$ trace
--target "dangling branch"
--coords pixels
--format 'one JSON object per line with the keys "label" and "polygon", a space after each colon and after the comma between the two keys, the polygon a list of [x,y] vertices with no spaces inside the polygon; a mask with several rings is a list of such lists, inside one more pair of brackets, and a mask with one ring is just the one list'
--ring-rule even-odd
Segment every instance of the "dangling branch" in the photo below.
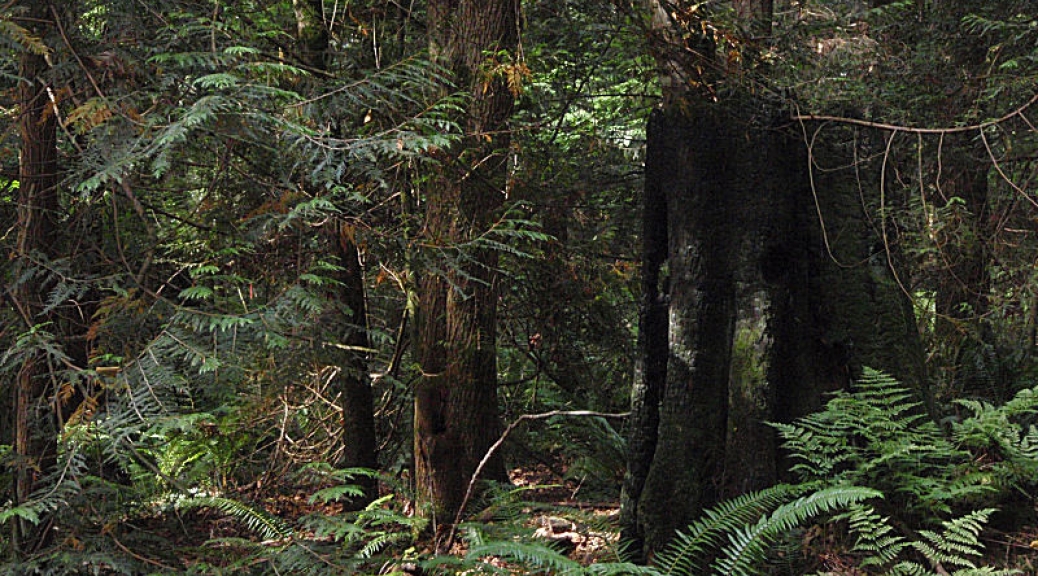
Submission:
{"label": "dangling branch", "polygon": [[790,119],[799,122],[813,121],[818,122],[829,122],[847,124],[897,132],[903,132],[917,134],[937,134],[941,135],[966,132],[978,130],[982,131],[987,128],[1001,124],[1018,116],[1024,118],[1023,113],[1038,102],[1038,92],[1028,102],[999,118],[968,126],[945,127],[941,128],[923,128],[898,125],[837,116],[806,114],[795,114]]}

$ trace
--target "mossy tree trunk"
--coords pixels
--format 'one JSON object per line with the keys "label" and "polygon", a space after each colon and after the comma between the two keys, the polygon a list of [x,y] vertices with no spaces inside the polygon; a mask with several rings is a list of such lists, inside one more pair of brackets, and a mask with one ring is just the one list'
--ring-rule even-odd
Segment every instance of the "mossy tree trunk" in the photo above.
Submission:
{"label": "mossy tree trunk", "polygon": [[[471,94],[465,116],[458,119],[465,133],[460,143],[440,154],[438,168],[426,186],[425,217],[426,251],[420,264],[416,321],[416,354],[423,374],[415,395],[414,446],[416,494],[420,512],[429,515],[440,535],[454,521],[471,476],[500,431],[497,400],[496,340],[498,287],[498,256],[495,250],[479,243],[501,215],[507,176],[508,123],[514,100],[506,81],[517,62],[519,0],[432,0],[428,7],[431,52],[433,59],[452,72],[456,85]],[[497,457],[486,467],[486,478],[506,480],[503,462]]]}

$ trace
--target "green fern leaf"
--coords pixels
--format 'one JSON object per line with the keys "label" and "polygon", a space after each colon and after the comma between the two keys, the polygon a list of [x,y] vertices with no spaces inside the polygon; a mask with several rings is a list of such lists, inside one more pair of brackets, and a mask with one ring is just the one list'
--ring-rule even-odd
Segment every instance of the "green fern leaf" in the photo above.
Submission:
{"label": "green fern leaf", "polygon": [[819,515],[839,510],[872,498],[882,498],[882,494],[874,489],[855,487],[835,487],[823,489],[789,503],[782,505],[771,514],[760,519],[754,526],[741,528],[729,535],[729,545],[722,551],[722,555],[714,564],[717,573],[735,576],[748,576],[758,573],[756,567],[766,559],[767,546],[780,536],[802,525],[807,521]]}

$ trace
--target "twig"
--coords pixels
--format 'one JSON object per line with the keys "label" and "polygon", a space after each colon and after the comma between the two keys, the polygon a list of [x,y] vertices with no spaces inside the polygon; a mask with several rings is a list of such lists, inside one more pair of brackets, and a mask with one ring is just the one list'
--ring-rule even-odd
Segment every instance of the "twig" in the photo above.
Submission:
{"label": "twig", "polygon": [[802,122],[807,121],[830,122],[855,125],[898,132],[903,132],[919,134],[945,134],[966,132],[985,129],[1002,123],[1018,116],[1023,117],[1023,113],[1038,101],[1038,94],[1035,94],[1028,102],[1001,117],[974,125],[937,128],[924,128],[905,126],[837,116],[802,114],[793,115],[792,120]]}
{"label": "twig", "polygon": [[618,419],[629,417],[630,412],[618,413],[605,413],[586,410],[568,411],[553,410],[545,413],[529,414],[522,415],[508,425],[496,442],[490,447],[479,463],[472,475],[451,527],[447,542],[453,542],[457,526],[460,522],[466,506],[472,494],[475,484],[483,470],[492,457],[515,428],[525,421],[546,419],[557,416],[576,417],[596,417]]}
{"label": "twig", "polygon": [[70,41],[61,22],[61,17],[56,8],[53,6],[50,7],[54,18],[54,23],[66,46],[74,57],[97,94],[107,105],[108,99],[84,62],[77,51],[75,50]]}
{"label": "twig", "polygon": [[134,552],[127,547],[118,540],[113,533],[109,531],[108,535],[116,546],[132,557],[142,562],[167,570],[175,570],[175,568],[164,564],[158,561],[145,557]]}

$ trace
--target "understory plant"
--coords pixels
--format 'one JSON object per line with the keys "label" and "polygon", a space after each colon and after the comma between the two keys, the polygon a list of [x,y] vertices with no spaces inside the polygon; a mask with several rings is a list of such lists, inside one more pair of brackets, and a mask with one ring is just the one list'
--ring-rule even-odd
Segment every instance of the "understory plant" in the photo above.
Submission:
{"label": "understory plant", "polygon": [[[1038,430],[1033,423],[1038,409],[1038,391],[1028,388],[1002,406],[974,401],[958,401],[971,415],[951,424],[947,433],[935,424],[911,391],[886,374],[868,368],[852,389],[836,393],[823,410],[788,424],[776,424],[800,483],[778,485],[721,503],[684,530],[656,558],[652,574],[683,575],[826,574],[929,576],[996,574],[1021,574],[1017,570],[984,566],[981,533],[1001,502],[1028,492],[1038,464]],[[812,550],[808,533],[828,534],[825,550]]]}

